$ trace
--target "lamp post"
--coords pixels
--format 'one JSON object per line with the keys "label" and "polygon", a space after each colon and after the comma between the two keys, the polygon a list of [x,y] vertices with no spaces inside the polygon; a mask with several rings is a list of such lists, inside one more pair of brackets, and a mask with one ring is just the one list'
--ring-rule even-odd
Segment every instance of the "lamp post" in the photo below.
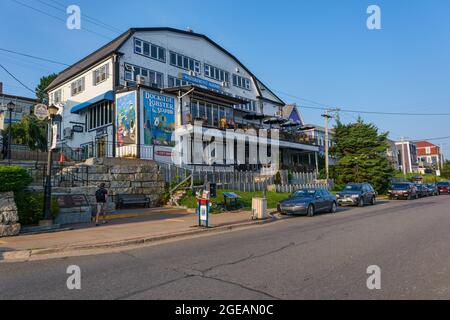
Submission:
{"label": "lamp post", "polygon": [[11,129],[12,123],[12,112],[14,111],[16,106],[15,105],[11,100],[7,105],[7,109],[9,113],[8,135],[8,152],[7,150],[8,156],[8,164],[11,165],[11,153],[12,135],[12,127]]}
{"label": "lamp post", "polygon": [[52,159],[53,130],[53,119],[57,114],[59,109],[56,106],[52,105],[47,108],[49,116],[48,127],[48,135],[49,133],[48,142],[48,152],[47,167],[45,184],[44,195],[44,219],[43,224],[52,224],[51,217],[51,194],[52,190],[51,181]]}

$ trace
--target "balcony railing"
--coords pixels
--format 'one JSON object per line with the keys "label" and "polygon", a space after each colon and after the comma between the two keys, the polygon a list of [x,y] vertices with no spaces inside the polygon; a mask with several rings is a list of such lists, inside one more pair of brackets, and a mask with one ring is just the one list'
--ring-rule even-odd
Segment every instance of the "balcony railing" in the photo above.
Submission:
{"label": "balcony railing", "polygon": [[[222,119],[217,125],[212,125],[209,123],[207,118],[196,118],[192,120],[188,119],[185,124],[195,125],[201,125],[206,128],[225,130],[231,129],[234,130],[257,130],[263,129],[268,131],[268,137],[270,137],[270,133],[271,129],[266,125],[260,125],[252,123],[235,123],[226,119]],[[303,132],[299,131],[295,131],[291,129],[285,129],[281,128],[279,131],[279,140],[295,143],[318,146],[316,139],[312,138],[307,134]]]}

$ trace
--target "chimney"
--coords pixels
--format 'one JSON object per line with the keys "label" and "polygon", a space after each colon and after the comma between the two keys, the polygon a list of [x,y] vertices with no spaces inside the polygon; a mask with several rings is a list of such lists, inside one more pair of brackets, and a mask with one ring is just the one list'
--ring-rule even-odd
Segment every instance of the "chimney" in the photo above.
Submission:
{"label": "chimney", "polygon": [[3,94],[3,84],[4,83],[0,82],[0,95]]}

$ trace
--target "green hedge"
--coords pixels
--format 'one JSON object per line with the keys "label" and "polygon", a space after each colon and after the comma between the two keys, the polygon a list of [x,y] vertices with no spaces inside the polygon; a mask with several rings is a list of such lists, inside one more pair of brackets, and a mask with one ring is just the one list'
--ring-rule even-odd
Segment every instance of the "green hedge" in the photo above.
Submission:
{"label": "green hedge", "polygon": [[9,192],[11,191],[16,192],[20,191],[24,189],[32,182],[32,178],[24,168],[17,166],[0,166],[0,192]]}
{"label": "green hedge", "polygon": [[[16,205],[18,209],[19,221],[22,225],[34,225],[38,224],[40,220],[43,220],[44,193],[17,192],[16,191],[15,196]],[[59,211],[59,207],[57,201],[54,199],[52,199],[51,208],[51,215],[53,219],[58,215]]]}

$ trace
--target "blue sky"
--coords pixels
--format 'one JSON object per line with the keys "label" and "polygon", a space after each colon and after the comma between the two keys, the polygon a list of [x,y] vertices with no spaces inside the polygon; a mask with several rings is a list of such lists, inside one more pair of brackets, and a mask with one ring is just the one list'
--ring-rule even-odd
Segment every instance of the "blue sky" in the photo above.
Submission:
{"label": "blue sky", "polygon": [[[177,1],[130,0],[126,1],[86,0],[16,0],[53,16],[57,19],[23,6],[12,0],[1,0],[0,11],[2,26],[0,33],[0,47],[69,63],[75,62],[107,42],[118,34],[92,24],[82,18],[83,27],[105,36],[101,36],[85,31],[69,31],[65,26],[66,13],[56,9],[71,4],[79,5],[84,15],[96,18],[123,31],[131,27],[169,26],[184,29],[188,27],[199,33],[204,33],[233,53],[285,101],[311,106],[316,105],[298,98],[316,101],[334,107],[371,111],[430,113],[450,113],[450,2],[446,0],[426,0],[367,1],[361,0],[259,1],[247,0],[209,1],[203,0]],[[379,115],[362,115],[364,119],[376,123],[381,130],[390,132],[393,140],[405,135],[413,139],[448,136],[450,116],[428,117],[406,117]],[[42,75],[62,70],[62,66],[33,60],[0,52],[0,62],[26,84],[33,89]],[[366,27],[366,9],[371,4],[379,5],[382,12],[382,30],[369,31]],[[0,81],[4,81],[6,93],[31,95],[0,69]],[[305,122],[323,124],[319,110],[301,109]],[[446,154],[450,154],[450,139],[433,141],[443,145]],[[354,121],[358,114],[340,113],[343,121]],[[48,7],[45,2],[57,8]]]}

